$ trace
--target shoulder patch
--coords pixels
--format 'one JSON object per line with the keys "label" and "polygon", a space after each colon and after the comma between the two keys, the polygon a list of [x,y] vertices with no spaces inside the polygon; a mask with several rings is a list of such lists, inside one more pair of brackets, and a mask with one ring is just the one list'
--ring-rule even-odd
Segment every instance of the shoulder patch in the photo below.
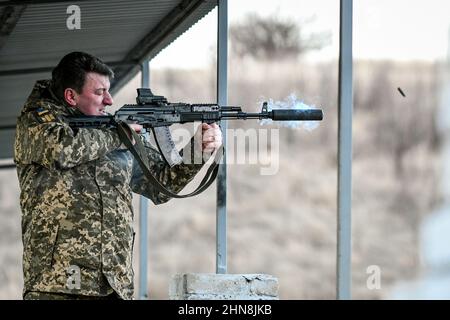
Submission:
{"label": "shoulder patch", "polygon": [[39,123],[45,123],[52,122],[56,120],[55,116],[48,110],[46,110],[42,108],[39,108],[34,111],[34,115],[36,119]]}

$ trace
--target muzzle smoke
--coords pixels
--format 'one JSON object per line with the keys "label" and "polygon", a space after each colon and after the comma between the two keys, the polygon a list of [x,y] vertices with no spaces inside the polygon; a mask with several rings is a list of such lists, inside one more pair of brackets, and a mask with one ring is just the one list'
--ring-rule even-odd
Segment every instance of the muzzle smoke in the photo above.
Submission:
{"label": "muzzle smoke", "polygon": [[[299,110],[306,109],[317,109],[317,107],[313,105],[307,105],[302,101],[298,99],[296,95],[292,93],[283,101],[275,101],[271,99],[267,100],[269,110],[278,109],[295,109]],[[298,128],[302,128],[310,131],[318,127],[319,123],[316,121],[277,121],[276,124],[281,127]],[[260,121],[260,125],[266,125],[275,123],[270,119],[264,119]]]}

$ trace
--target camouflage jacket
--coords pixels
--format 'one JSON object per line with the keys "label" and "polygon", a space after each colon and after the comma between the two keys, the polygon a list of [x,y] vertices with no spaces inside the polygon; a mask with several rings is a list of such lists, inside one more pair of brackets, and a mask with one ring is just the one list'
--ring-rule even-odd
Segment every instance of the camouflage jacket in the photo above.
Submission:
{"label": "camouflage jacket", "polygon": [[[29,291],[54,292],[98,296],[112,293],[113,288],[123,299],[133,299],[133,280],[132,257],[134,238],[132,200],[132,191],[146,196],[156,204],[167,202],[169,198],[155,191],[145,178],[130,152],[123,148],[116,132],[109,129],[91,129],[83,128],[73,131],[60,116],[77,115],[79,111],[59,102],[50,89],[50,80],[37,81],[18,119],[15,140],[15,160],[21,190],[20,201],[22,212],[22,222],[24,294]],[[170,168],[163,160],[159,152],[148,145],[148,155],[154,176],[177,193],[194,178],[202,166],[183,164]]]}

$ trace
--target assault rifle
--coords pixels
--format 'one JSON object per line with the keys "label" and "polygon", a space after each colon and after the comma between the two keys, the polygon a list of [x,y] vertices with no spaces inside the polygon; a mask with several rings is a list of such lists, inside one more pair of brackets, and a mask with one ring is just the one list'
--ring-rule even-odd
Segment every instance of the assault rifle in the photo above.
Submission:
{"label": "assault rifle", "polygon": [[[216,104],[203,104],[169,103],[165,97],[153,95],[150,89],[141,88],[137,90],[138,95],[136,99],[137,103],[133,105],[127,104],[123,106],[112,115],[98,116],[88,116],[66,117],[65,121],[73,128],[117,128],[120,138],[131,152],[142,169],[144,174],[158,191],[173,198],[182,198],[194,196],[205,190],[216,178],[223,149],[217,152],[213,163],[209,168],[196,190],[188,194],[180,195],[172,191],[162,184],[153,174],[145,152],[145,146],[134,130],[127,129],[125,123],[137,123],[153,131],[158,148],[163,157],[170,166],[180,164],[183,160],[176,148],[170,133],[169,126],[173,124],[195,122],[213,123],[221,120],[242,119],[271,119],[277,121],[313,121],[322,120],[323,116],[322,110],[318,109],[299,110],[289,109],[277,109],[269,111],[266,101],[263,105],[260,113],[247,113],[242,111],[240,107],[232,106],[220,106]],[[130,138],[130,132],[133,137],[135,145]]]}
{"label": "assault rifle", "polygon": [[170,133],[169,126],[173,124],[180,124],[192,122],[196,122],[213,123],[221,120],[248,119],[271,119],[275,121],[319,121],[323,119],[323,114],[321,109],[280,109],[268,110],[267,102],[263,102],[261,113],[247,113],[242,111],[241,107],[233,106],[220,106],[216,104],[203,104],[171,103],[163,96],[154,95],[150,89],[146,88],[138,88],[137,93],[136,104],[126,104],[116,111],[114,115],[94,116],[86,116],[68,117],[65,119],[72,128],[95,128],[104,127],[108,128],[117,127],[120,122],[133,123],[137,123],[141,125],[146,129],[152,129],[158,147],[166,162],[171,166],[181,163],[182,159],[175,147]]}

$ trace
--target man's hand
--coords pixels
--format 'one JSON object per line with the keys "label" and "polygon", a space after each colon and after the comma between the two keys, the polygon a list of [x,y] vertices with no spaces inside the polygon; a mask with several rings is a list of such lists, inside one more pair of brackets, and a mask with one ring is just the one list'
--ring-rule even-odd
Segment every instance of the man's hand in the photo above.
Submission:
{"label": "man's hand", "polygon": [[129,125],[135,132],[139,134],[139,132],[140,134],[143,128],[143,126],[138,124],[129,124]]}
{"label": "man's hand", "polygon": [[206,123],[202,123],[202,151],[212,153],[222,145],[222,133],[219,126],[215,123],[214,123],[210,125]]}
{"label": "man's hand", "polygon": [[125,128],[125,131],[129,139],[132,143],[132,145],[135,145],[136,142],[132,134],[131,130],[134,130],[137,134],[141,133],[143,126],[138,124],[126,124],[126,125],[122,127]]}

